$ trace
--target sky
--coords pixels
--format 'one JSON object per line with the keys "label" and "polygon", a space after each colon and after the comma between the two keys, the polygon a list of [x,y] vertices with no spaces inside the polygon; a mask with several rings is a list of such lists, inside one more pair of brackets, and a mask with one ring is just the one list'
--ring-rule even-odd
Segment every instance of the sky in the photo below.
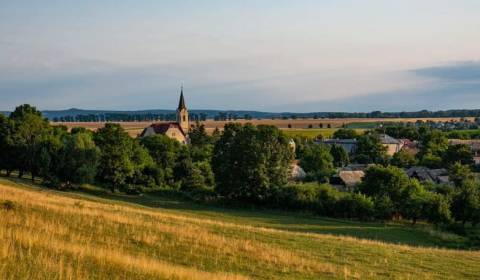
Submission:
{"label": "sky", "polygon": [[75,108],[120,110],[175,109],[181,85],[184,87],[187,106],[192,109],[256,110],[278,112],[346,111],[353,112],[380,110],[387,111],[437,110],[480,107],[480,0],[365,0],[361,1],[345,0],[199,0],[73,1],[69,0],[15,1],[0,0],[0,110],[13,110],[18,104],[29,103],[43,110]]}

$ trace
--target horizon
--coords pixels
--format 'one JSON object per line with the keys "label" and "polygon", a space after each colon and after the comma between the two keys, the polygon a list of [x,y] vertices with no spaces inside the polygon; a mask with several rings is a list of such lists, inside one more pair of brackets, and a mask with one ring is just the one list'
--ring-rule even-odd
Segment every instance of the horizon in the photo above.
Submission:
{"label": "horizon", "polygon": [[80,3],[67,1],[46,4],[33,1],[0,2],[0,111],[10,111],[19,104],[29,103],[43,110],[61,110],[65,108],[88,108],[92,110],[128,111],[155,108],[175,108],[181,83],[185,85],[187,104],[192,108],[207,108],[201,110],[239,110],[269,112],[390,112],[480,108],[480,38],[478,34],[480,19],[476,13],[480,8],[480,3],[472,0],[450,1],[404,1],[396,3],[374,0],[357,3],[350,1],[321,2],[309,0],[297,1],[245,1],[241,3],[228,3],[213,0],[198,2],[186,0],[179,2],[162,1],[106,2],[84,1]]}

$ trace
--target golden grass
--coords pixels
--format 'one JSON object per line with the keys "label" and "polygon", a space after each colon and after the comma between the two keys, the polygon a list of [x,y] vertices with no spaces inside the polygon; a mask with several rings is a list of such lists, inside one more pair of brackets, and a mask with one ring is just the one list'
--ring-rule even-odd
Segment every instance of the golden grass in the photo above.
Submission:
{"label": "golden grass", "polygon": [[[430,248],[419,248],[339,236],[287,231],[226,222],[172,213],[98,199],[86,199],[79,195],[60,193],[0,183],[0,201],[11,200],[15,206],[13,210],[0,210],[0,279],[247,279],[251,278],[270,279],[314,279],[325,278],[346,279],[367,278],[428,279],[449,278],[449,275],[468,277],[480,274],[480,253]],[[464,269],[453,268],[442,272],[442,260],[453,265],[458,262],[469,267]]]}

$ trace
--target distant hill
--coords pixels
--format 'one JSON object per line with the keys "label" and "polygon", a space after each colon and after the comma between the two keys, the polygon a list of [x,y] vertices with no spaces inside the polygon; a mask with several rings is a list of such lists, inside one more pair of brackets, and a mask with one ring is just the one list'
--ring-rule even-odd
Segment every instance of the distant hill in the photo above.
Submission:
{"label": "distant hill", "polygon": [[[429,118],[468,117],[480,117],[480,109],[465,110],[463,109],[440,111],[427,111],[427,110],[408,112],[383,112],[379,111],[369,112],[312,112],[305,113],[289,112],[268,112],[244,110],[204,110],[198,109],[196,110],[189,110],[190,115],[204,115],[207,119],[222,118],[230,116],[238,118],[243,118],[246,116],[253,119],[288,118]],[[69,117],[74,118],[81,116],[96,116],[100,118],[107,116],[121,119],[127,117],[126,119],[138,117],[139,120],[144,116],[150,115],[156,116],[160,115],[171,116],[175,114],[175,110],[165,110],[161,109],[129,111],[103,110],[91,110],[73,108],[65,110],[46,110],[42,112],[45,117],[52,120]],[[2,111],[0,114],[8,115],[9,112]]]}

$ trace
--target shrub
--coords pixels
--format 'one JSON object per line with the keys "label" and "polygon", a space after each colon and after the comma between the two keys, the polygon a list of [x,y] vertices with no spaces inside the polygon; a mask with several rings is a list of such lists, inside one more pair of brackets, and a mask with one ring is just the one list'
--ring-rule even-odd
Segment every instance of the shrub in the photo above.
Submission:
{"label": "shrub", "polygon": [[361,194],[353,193],[347,193],[339,199],[336,204],[335,208],[336,212],[336,216],[346,218],[357,218],[361,220],[366,220],[370,219],[373,215],[374,211],[374,204],[371,198]]}

